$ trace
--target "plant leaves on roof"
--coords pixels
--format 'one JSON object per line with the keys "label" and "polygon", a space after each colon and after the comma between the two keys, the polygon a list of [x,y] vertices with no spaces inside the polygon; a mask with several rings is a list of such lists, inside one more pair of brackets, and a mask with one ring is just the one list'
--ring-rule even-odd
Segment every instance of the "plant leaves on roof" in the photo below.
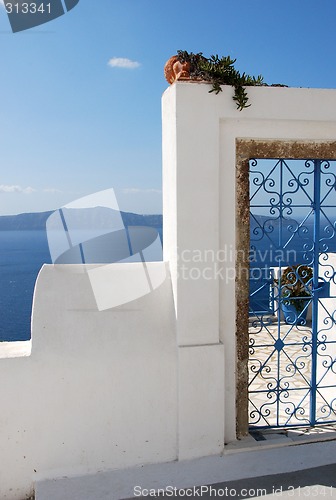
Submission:
{"label": "plant leaves on roof", "polygon": [[212,88],[209,92],[214,92],[217,94],[222,91],[221,85],[229,85],[234,87],[234,94],[233,99],[236,103],[238,111],[250,106],[247,92],[245,87],[250,86],[261,86],[266,85],[261,74],[257,77],[251,76],[244,73],[241,74],[234,66],[236,59],[232,59],[228,56],[219,57],[218,55],[212,55],[208,58],[204,57],[202,52],[196,54],[185,51],[177,50],[178,60],[182,63],[188,62],[190,65],[190,77],[206,81],[212,83]]}

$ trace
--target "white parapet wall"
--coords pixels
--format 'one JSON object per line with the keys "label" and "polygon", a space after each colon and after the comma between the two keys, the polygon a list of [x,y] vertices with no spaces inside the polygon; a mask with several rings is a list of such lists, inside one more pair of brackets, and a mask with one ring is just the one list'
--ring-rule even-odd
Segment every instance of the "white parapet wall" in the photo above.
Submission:
{"label": "white parapet wall", "polygon": [[[169,274],[163,284],[150,294],[124,305],[99,312],[85,266],[57,266],[45,265],[38,278],[34,300],[32,356],[13,359],[0,359],[0,398],[1,402],[0,431],[0,499],[23,499],[31,490],[35,480],[87,474],[107,469],[128,467],[147,463],[171,461],[177,458],[177,356],[174,312]],[[129,266],[138,267],[143,264],[124,264],[126,280]],[[148,268],[163,267],[164,263],[148,263]],[[124,279],[119,271],[118,279]]]}
{"label": "white parapet wall", "polygon": [[[237,144],[242,141],[288,142],[312,145],[327,142],[334,144],[336,136],[336,90],[272,88],[248,88],[251,106],[239,113],[232,98],[233,89],[225,86],[219,95],[209,94],[208,84],[178,82],[165,91],[162,102],[163,124],[163,220],[164,262],[146,264],[146,279],[153,280],[144,296],[137,298],[143,276],[142,263],[115,264],[104,267],[61,265],[43,267],[37,281],[34,298],[31,343],[0,347],[0,449],[0,499],[20,500],[32,492],[34,480],[87,474],[145,464],[196,458],[223,452],[224,444],[236,440],[237,408],[237,353],[242,347],[247,350],[246,332],[238,331],[237,284],[235,273],[238,225],[249,222],[237,220],[237,161]],[[126,302],[127,286],[133,286],[133,300]],[[123,296],[122,302],[109,299],[119,291]]]}

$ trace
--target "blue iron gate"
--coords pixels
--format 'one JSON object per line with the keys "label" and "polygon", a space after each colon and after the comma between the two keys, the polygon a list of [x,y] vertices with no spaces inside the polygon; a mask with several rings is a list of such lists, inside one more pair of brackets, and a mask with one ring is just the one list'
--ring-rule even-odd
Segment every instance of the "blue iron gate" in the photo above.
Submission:
{"label": "blue iron gate", "polygon": [[268,160],[250,160],[250,310],[249,333],[249,420],[251,428],[311,426],[336,422],[336,161],[316,160],[266,159]]}

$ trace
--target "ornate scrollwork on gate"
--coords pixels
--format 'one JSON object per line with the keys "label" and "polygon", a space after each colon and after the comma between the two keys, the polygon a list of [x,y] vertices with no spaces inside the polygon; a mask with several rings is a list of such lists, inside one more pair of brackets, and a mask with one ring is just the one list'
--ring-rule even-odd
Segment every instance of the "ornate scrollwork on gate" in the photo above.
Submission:
{"label": "ornate scrollwork on gate", "polygon": [[249,407],[250,426],[259,428],[268,427],[305,426],[336,421],[336,314],[336,162],[324,160],[296,160],[274,159],[261,160],[253,159],[250,163],[250,314],[249,337]]}

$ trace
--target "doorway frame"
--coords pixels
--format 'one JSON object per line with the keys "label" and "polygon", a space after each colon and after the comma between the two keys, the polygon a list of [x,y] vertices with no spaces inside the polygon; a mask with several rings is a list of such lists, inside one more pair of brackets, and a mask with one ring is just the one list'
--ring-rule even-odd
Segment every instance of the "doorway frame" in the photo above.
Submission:
{"label": "doorway frame", "polygon": [[238,439],[247,435],[249,431],[248,412],[248,376],[249,342],[248,326],[249,322],[249,263],[248,259],[250,239],[250,220],[249,161],[254,158],[259,159],[281,158],[286,159],[297,159],[336,160],[336,141],[306,140],[276,140],[250,139],[236,138],[236,282],[235,293],[236,315],[236,434]]}

